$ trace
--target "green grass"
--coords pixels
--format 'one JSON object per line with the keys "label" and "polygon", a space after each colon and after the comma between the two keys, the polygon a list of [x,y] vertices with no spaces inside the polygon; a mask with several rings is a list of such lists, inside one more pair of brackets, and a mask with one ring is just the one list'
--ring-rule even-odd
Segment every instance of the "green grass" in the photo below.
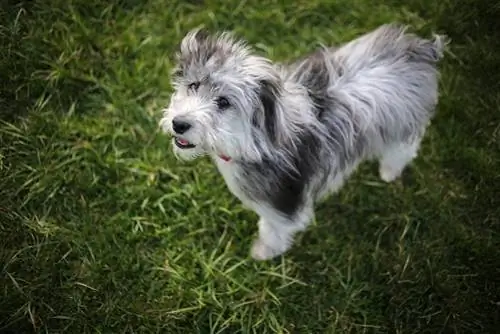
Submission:
{"label": "green grass", "polygon": [[[48,1],[2,1],[0,16],[0,118],[0,331],[8,333],[484,333],[496,333],[500,327],[500,22],[500,6],[488,0],[442,1],[423,0],[393,1],[384,5],[365,0],[315,0],[290,2],[249,0],[245,1],[139,1],[56,0]],[[317,207],[317,222],[298,238],[294,248],[283,258],[264,263],[252,261],[247,254],[256,230],[256,215],[243,209],[228,191],[209,160],[181,164],[174,159],[168,138],[157,131],[160,111],[170,95],[169,76],[173,52],[185,31],[202,24],[212,30],[232,29],[277,61],[306,53],[319,44],[339,44],[391,20],[408,23],[420,34],[447,33],[453,40],[442,66],[441,98],[437,117],[430,128],[418,159],[399,182],[387,185],[380,182],[374,165],[365,164],[339,193]]]}

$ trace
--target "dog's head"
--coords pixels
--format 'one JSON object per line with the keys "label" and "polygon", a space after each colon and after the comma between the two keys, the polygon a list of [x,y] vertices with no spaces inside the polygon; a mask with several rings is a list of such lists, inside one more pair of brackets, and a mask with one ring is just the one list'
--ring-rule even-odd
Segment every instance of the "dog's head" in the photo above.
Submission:
{"label": "dog's head", "polygon": [[173,135],[173,145],[175,154],[181,159],[190,160],[207,153],[234,158],[243,158],[251,160],[259,160],[263,150],[274,144],[279,145],[281,136],[278,112],[282,84],[277,71],[269,60],[253,53],[244,42],[236,40],[228,32],[212,35],[203,30],[193,30],[183,38],[177,57],[177,66],[172,77],[174,91],[160,123],[163,130]]}

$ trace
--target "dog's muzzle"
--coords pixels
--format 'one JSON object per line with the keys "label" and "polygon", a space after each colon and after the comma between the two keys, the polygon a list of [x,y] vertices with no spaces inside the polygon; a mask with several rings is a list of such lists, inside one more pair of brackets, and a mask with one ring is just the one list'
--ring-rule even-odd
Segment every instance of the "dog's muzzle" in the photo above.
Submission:
{"label": "dog's muzzle", "polygon": [[181,149],[184,149],[193,148],[197,146],[184,139],[179,136],[187,132],[192,126],[189,122],[181,118],[177,117],[175,117],[172,121],[172,128],[175,134],[174,135],[174,141],[177,147]]}

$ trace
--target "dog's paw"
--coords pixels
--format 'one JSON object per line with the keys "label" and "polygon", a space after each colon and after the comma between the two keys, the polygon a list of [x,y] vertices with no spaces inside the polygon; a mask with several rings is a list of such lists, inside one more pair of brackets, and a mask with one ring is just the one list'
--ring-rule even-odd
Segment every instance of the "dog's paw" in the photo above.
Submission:
{"label": "dog's paw", "polygon": [[379,175],[382,180],[389,183],[390,182],[392,182],[400,176],[401,172],[397,170],[395,170],[387,166],[381,166],[379,170]]}
{"label": "dog's paw", "polygon": [[256,240],[255,240],[252,246],[250,254],[253,259],[262,261],[271,259],[280,255],[282,252],[267,245],[259,239],[258,239]]}

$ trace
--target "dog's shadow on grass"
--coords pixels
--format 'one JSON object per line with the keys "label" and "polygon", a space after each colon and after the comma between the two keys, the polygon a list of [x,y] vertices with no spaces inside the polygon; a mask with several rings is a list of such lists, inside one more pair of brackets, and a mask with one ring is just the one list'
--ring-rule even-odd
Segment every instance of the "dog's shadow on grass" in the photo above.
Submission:
{"label": "dog's shadow on grass", "polygon": [[[448,201],[444,204],[432,198],[425,200],[416,196],[413,202],[411,194],[415,188],[415,171],[410,169],[397,184],[369,191],[352,191],[358,187],[367,187],[359,184],[364,175],[358,176],[346,189],[347,194],[335,195],[317,208],[317,226],[312,226],[299,237],[294,247],[287,255],[298,265],[297,278],[308,285],[297,287],[294,296],[282,296],[290,302],[307,302],[296,300],[297,296],[311,296],[309,301],[322,310],[331,309],[347,331],[352,329],[350,319],[356,318],[361,311],[368,320],[383,315],[378,323],[385,323],[389,331],[397,331],[396,324],[404,320],[416,329],[470,328],[484,332],[494,328],[500,321],[497,307],[492,306],[500,293],[498,275],[500,256],[498,245],[482,232],[463,232],[463,225],[453,219],[466,204],[461,199]],[[289,314],[290,318],[297,318],[297,314]],[[372,198],[367,203],[365,196]]]}

